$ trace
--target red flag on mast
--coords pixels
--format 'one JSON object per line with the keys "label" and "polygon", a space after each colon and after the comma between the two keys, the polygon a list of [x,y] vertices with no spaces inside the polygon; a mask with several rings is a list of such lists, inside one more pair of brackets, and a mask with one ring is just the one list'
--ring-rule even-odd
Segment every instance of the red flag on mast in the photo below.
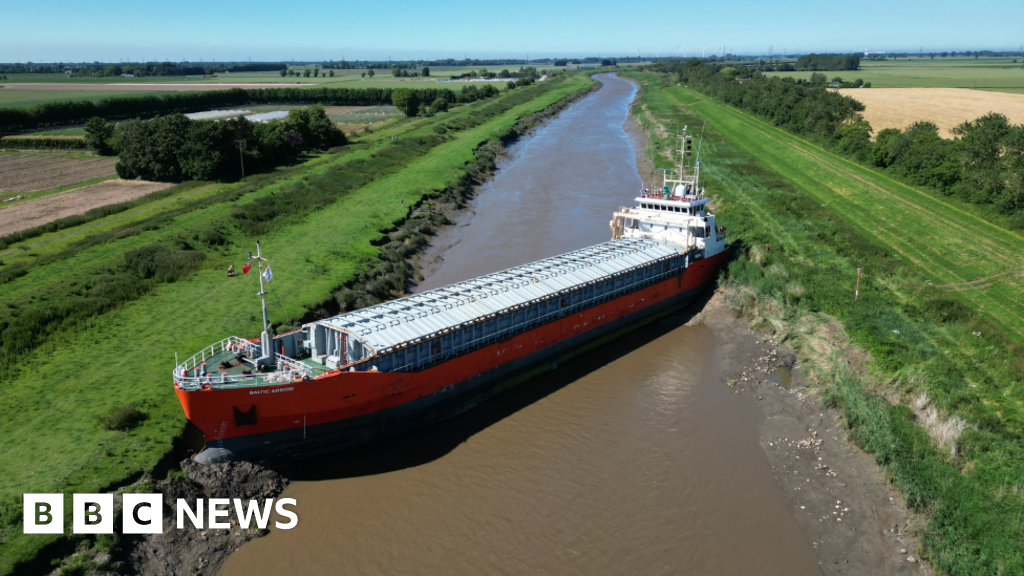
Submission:
{"label": "red flag on mast", "polygon": [[247,262],[243,267],[242,270],[243,274],[247,274],[250,271],[251,267],[251,262]]}

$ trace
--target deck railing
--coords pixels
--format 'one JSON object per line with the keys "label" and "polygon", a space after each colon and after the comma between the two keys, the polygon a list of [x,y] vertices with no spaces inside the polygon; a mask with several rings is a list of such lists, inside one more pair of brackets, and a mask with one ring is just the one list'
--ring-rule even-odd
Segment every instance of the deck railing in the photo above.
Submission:
{"label": "deck railing", "polygon": [[230,336],[205,348],[175,367],[173,374],[176,387],[185,390],[197,390],[205,388],[231,388],[290,382],[314,377],[327,371],[314,368],[278,353],[274,354],[277,370],[267,373],[255,372],[251,374],[231,375],[221,374],[217,367],[208,367],[205,374],[201,368],[203,363],[225,353],[235,354],[242,351],[247,357],[247,362],[251,364],[260,356],[261,348],[259,344],[234,336]]}

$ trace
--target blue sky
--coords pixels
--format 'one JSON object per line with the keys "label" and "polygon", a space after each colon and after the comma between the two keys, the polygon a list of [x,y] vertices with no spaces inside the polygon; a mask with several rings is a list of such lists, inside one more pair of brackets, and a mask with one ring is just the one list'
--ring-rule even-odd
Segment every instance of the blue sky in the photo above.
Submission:
{"label": "blue sky", "polygon": [[1017,0],[869,0],[850,2],[796,0],[772,3],[752,0],[713,2],[576,0],[492,2],[475,0],[357,2],[313,0],[274,1],[256,0],[145,2],[118,0],[35,0],[31,2],[5,1],[2,11],[4,24],[0,33],[0,62],[163,60],[274,60],[371,59],[524,57],[596,55],[617,56],[638,48],[641,54],[685,54],[716,53],[724,46],[733,53],[765,53],[772,44],[776,52],[886,50],[1016,48],[1024,43],[1024,2]]}

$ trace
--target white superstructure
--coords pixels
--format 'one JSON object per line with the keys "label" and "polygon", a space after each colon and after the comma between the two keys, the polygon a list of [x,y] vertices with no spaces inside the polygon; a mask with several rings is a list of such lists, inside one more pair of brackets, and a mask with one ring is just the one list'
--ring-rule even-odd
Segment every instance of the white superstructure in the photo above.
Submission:
{"label": "white superstructure", "polygon": [[715,216],[707,212],[708,200],[699,182],[700,161],[695,162],[692,170],[687,171],[686,159],[691,153],[692,144],[685,127],[680,138],[680,162],[678,172],[670,178],[671,171],[665,169],[662,189],[658,191],[645,190],[641,196],[635,198],[636,205],[631,208],[620,208],[611,219],[612,239],[625,238],[642,238],[680,246],[683,252],[702,251],[702,257],[709,257],[725,250],[725,229],[716,225]]}

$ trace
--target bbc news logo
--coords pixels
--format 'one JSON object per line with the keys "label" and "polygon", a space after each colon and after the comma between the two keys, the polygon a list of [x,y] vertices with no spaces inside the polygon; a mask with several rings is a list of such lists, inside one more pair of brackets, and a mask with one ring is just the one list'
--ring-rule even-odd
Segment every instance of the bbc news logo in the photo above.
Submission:
{"label": "bbc news logo", "polygon": [[[183,531],[188,523],[200,530],[232,529],[229,520],[233,509],[240,528],[247,529],[252,525],[265,530],[269,525],[272,510],[288,522],[274,521],[276,529],[294,529],[298,521],[296,513],[286,507],[296,507],[296,500],[289,498],[260,500],[250,500],[245,503],[240,499],[214,498],[197,500],[194,507],[182,498],[176,501],[176,528]],[[76,534],[113,534],[116,512],[113,494],[72,494],[72,532]],[[163,499],[162,494],[124,494],[122,498],[123,509],[121,526],[123,534],[160,534],[164,532]],[[64,494],[23,494],[24,534],[64,534]]]}

